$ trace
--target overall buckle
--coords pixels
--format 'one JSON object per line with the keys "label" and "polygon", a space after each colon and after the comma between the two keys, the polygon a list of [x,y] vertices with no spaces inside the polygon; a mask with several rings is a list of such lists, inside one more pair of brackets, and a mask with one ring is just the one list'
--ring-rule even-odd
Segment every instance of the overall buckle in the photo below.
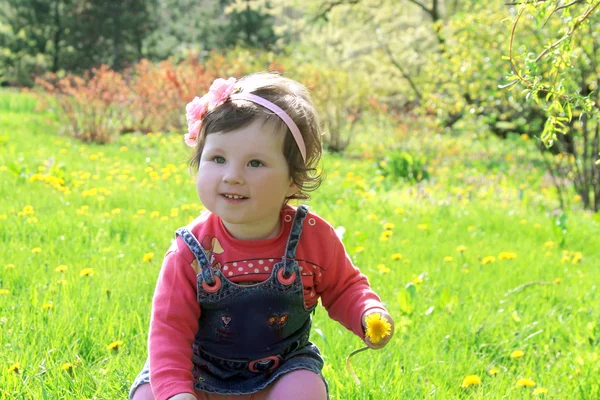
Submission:
{"label": "overall buckle", "polygon": [[[280,358],[277,356],[271,356],[252,361],[249,363],[248,367],[251,372],[259,373],[271,371],[275,370],[279,366],[280,362]],[[259,369],[256,369],[258,365]]]}

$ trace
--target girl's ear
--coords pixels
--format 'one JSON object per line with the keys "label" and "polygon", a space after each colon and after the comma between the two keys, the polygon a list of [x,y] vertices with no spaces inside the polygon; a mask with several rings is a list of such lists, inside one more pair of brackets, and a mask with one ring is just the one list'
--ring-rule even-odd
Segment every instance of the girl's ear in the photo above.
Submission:
{"label": "girl's ear", "polygon": [[298,186],[294,183],[293,179],[291,179],[290,185],[286,193],[286,198],[288,198],[296,194],[300,190]]}

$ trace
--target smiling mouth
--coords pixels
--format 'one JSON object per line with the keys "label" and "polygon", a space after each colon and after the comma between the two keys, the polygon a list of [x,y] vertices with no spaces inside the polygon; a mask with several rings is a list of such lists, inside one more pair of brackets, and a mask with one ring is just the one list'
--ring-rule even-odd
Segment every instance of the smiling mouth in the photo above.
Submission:
{"label": "smiling mouth", "polygon": [[246,199],[248,198],[240,195],[226,194],[221,194],[226,198],[236,200]]}

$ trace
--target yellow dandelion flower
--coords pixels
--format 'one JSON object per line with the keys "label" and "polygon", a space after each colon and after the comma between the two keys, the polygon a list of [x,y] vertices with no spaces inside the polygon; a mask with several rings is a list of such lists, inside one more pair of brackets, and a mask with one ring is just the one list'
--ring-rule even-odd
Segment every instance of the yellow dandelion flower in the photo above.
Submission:
{"label": "yellow dandelion flower", "polygon": [[461,245],[457,247],[456,250],[461,253],[467,250],[467,247],[463,245]]}
{"label": "yellow dandelion flower", "polygon": [[94,275],[94,269],[92,268],[85,268],[81,270],[79,275],[81,276],[79,277],[92,276]]}
{"label": "yellow dandelion flower", "polygon": [[385,266],[387,265],[383,264],[378,264],[377,267],[379,271],[379,272],[384,273],[388,273],[392,270],[389,268]]}
{"label": "yellow dandelion flower", "polygon": [[0,289],[0,295],[5,295],[10,294],[10,291],[7,289]]}
{"label": "yellow dandelion flower", "polygon": [[150,253],[145,253],[143,256],[143,262],[150,262],[154,256],[154,253],[152,252],[148,252]]}
{"label": "yellow dandelion flower", "polygon": [[545,394],[549,391],[545,388],[539,387],[541,388],[537,388],[531,393],[535,396],[541,395],[544,394]]}
{"label": "yellow dandelion flower", "polygon": [[53,304],[51,303],[45,303],[43,304],[42,305],[42,310],[48,310],[53,308]]}
{"label": "yellow dandelion flower", "polygon": [[69,268],[65,265],[60,265],[55,268],[55,272],[63,272],[67,270]]}
{"label": "yellow dandelion flower", "polygon": [[580,252],[575,252],[575,253],[571,261],[572,264],[575,264],[582,260],[582,253]]}
{"label": "yellow dandelion flower", "polygon": [[516,350],[512,352],[510,356],[511,358],[515,359],[523,357],[525,353],[521,350]]}
{"label": "yellow dandelion flower", "polygon": [[379,313],[375,312],[368,315],[365,319],[366,325],[367,325],[365,335],[371,342],[371,343],[375,344],[379,342],[384,338],[391,334],[391,324]]}
{"label": "yellow dandelion flower", "polygon": [[34,248],[30,251],[35,254],[35,253],[39,253],[41,252],[41,248],[39,247],[35,247],[37,248]]}
{"label": "yellow dandelion flower", "polygon": [[487,256],[482,259],[481,264],[484,265],[492,263],[496,261],[496,258],[493,256]]}
{"label": "yellow dandelion flower", "polygon": [[359,253],[365,250],[366,249],[362,246],[357,246],[354,250],[353,252],[355,253]]}
{"label": "yellow dandelion flower", "polygon": [[476,227],[471,225],[467,227],[468,231],[472,231],[476,229]]}
{"label": "yellow dandelion flower", "polygon": [[157,211],[153,211],[150,216],[153,218],[159,217],[160,215],[161,214]]}
{"label": "yellow dandelion flower", "polygon": [[552,241],[548,241],[544,243],[544,245],[545,247],[550,248],[554,246],[556,244]]}
{"label": "yellow dandelion flower", "polygon": [[488,370],[488,374],[493,376],[494,375],[498,374],[501,371],[498,368],[494,367],[493,367]]}
{"label": "yellow dandelion flower", "polygon": [[121,210],[118,208],[113,209],[111,212],[114,216],[115,215],[120,214]]}
{"label": "yellow dandelion flower", "polygon": [[403,258],[402,254],[398,253],[394,253],[394,255],[393,253],[391,257],[392,259],[393,260],[399,260]]}
{"label": "yellow dandelion flower", "polygon": [[395,211],[396,214],[400,214],[400,215],[405,213],[405,210],[402,208],[396,208]]}
{"label": "yellow dandelion flower", "polygon": [[501,252],[498,257],[501,260],[509,260],[514,259],[517,257],[516,253],[512,252]]}
{"label": "yellow dandelion flower", "polygon": [[8,368],[8,370],[9,374],[10,372],[14,373],[18,373],[20,372],[21,364],[18,362],[16,362]]}
{"label": "yellow dandelion flower", "polygon": [[391,223],[387,223],[383,225],[384,230],[393,230],[395,228],[395,224]]}
{"label": "yellow dandelion flower", "polygon": [[451,262],[453,261],[453,257],[449,256],[445,256],[444,258],[444,262]]}
{"label": "yellow dandelion flower", "polygon": [[561,278],[557,278],[553,281],[555,285],[556,284],[560,284],[562,281],[562,279]]}
{"label": "yellow dandelion flower", "polygon": [[58,285],[66,285],[67,283],[67,281],[63,279],[59,280],[57,282]]}
{"label": "yellow dandelion flower", "polygon": [[66,362],[61,366],[61,370],[69,372],[72,371],[75,366],[72,363]]}
{"label": "yellow dandelion flower", "polygon": [[517,381],[515,386],[518,387],[533,387],[535,386],[535,382],[533,380],[526,378],[522,378]]}
{"label": "yellow dandelion flower", "polygon": [[415,284],[421,284],[425,281],[424,280],[422,276],[417,276],[413,278],[412,281]]}
{"label": "yellow dandelion flower", "polygon": [[13,264],[6,264],[4,268],[8,270],[9,269],[14,269],[15,267],[15,265]]}
{"label": "yellow dandelion flower", "polygon": [[467,388],[474,385],[478,385],[481,384],[481,380],[479,376],[475,375],[464,376],[461,387],[463,388]]}
{"label": "yellow dandelion flower", "polygon": [[426,230],[428,229],[428,225],[426,224],[419,224],[418,223],[417,228],[421,230]]}
{"label": "yellow dandelion flower", "polygon": [[123,341],[115,341],[111,343],[105,348],[108,350],[113,350],[115,351],[119,349],[119,347],[123,345]]}

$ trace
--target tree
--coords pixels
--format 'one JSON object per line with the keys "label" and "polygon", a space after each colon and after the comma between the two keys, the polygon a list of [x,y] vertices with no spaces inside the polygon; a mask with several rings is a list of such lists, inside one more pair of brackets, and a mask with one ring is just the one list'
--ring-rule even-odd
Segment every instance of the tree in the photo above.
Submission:
{"label": "tree", "polygon": [[[508,59],[512,70],[506,89],[511,89],[519,85],[526,99],[533,102],[545,111],[546,119],[539,139],[549,148],[560,155],[560,160],[567,160],[566,171],[572,179],[574,188],[581,198],[585,208],[600,211],[600,49],[600,38],[598,34],[600,27],[600,0],[578,0],[567,2],[527,1],[514,4]],[[529,42],[519,48],[513,45],[524,36],[522,24],[535,27],[533,32],[538,40]],[[559,176],[563,162],[547,164],[553,170],[553,177]],[[560,180],[555,179],[558,192],[562,194]],[[561,197],[561,205],[565,202]]]}

